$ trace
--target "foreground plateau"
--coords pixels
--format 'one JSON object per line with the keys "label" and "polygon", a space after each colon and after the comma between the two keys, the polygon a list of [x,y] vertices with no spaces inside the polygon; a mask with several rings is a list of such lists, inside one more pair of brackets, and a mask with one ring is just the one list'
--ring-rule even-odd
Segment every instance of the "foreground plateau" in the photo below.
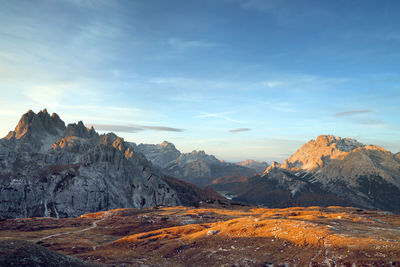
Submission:
{"label": "foreground plateau", "polygon": [[19,218],[0,221],[0,265],[5,264],[7,259],[13,259],[12,255],[5,255],[5,243],[10,254],[21,253],[21,249],[10,250],[13,244],[21,245],[18,240],[30,241],[36,249],[30,249],[29,256],[36,259],[34,253],[41,253],[40,249],[47,248],[55,252],[76,257],[90,264],[116,266],[278,266],[355,266],[400,266],[400,215],[394,215],[387,212],[338,207],[296,207],[281,209],[269,209],[240,206],[232,206],[225,208],[211,204],[202,203],[199,208],[187,207],[156,207],[145,209],[120,209],[88,214],[75,218]]}

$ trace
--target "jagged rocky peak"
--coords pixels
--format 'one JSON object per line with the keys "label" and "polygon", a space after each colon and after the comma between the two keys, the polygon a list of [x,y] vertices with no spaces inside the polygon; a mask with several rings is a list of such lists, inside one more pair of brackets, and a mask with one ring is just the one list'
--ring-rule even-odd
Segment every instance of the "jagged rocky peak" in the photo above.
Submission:
{"label": "jagged rocky peak", "polygon": [[176,149],[175,145],[169,142],[165,141],[160,144],[140,144],[136,146],[135,145],[135,150],[144,154],[148,160],[149,160],[155,165],[161,168],[165,168],[167,166],[173,161],[177,159],[181,154],[179,150]]}
{"label": "jagged rocky peak", "polygon": [[327,146],[335,148],[341,151],[349,152],[359,147],[363,146],[363,144],[354,139],[350,138],[342,138],[337,136],[329,135],[320,135],[315,141],[316,144],[320,146]]}
{"label": "jagged rocky peak", "polygon": [[102,135],[100,140],[100,144],[109,145],[110,145],[115,148],[124,153],[126,158],[131,158],[133,155],[133,148],[134,148],[129,142],[125,142],[125,140],[121,137],[119,137],[113,133],[109,133],[104,135]]}
{"label": "jagged rocky peak", "polygon": [[191,154],[196,155],[206,155],[205,151],[203,150],[198,150],[200,151],[194,150],[191,152]]}
{"label": "jagged rocky peak", "polygon": [[288,159],[282,164],[282,168],[291,169],[300,169],[312,171],[322,167],[329,163],[333,159],[342,159],[350,152],[356,149],[364,146],[363,144],[354,139],[348,138],[342,138],[337,136],[329,135],[321,135],[315,140],[311,140],[305,144],[299,149]]}
{"label": "jagged rocky peak", "polygon": [[41,151],[48,150],[58,139],[62,138],[65,128],[65,123],[60,119],[58,115],[53,113],[50,117],[50,115],[45,109],[37,113],[37,114],[31,110],[24,114],[22,116],[14,130],[7,135],[4,140],[8,140],[7,146],[23,151]]}
{"label": "jagged rocky peak", "polygon": [[[151,163],[140,153],[133,153],[133,146],[113,133],[98,135],[93,128],[87,129],[81,121],[76,124],[60,124],[59,117],[55,115],[50,116],[45,109],[37,114],[31,111],[23,115],[18,126],[10,139],[1,139],[0,144],[5,147],[0,156],[0,218],[39,216],[75,216],[87,212],[124,207],[134,207],[138,208],[159,205],[177,205],[182,203],[177,194],[166,182],[162,173],[157,169],[153,168]],[[52,131],[58,135],[51,135]],[[15,138],[17,132],[19,139]]]}
{"label": "jagged rocky peak", "polygon": [[278,169],[280,169],[281,165],[282,164],[277,163],[279,162],[273,161],[271,165],[267,167],[265,171],[264,170],[264,175],[267,174],[272,171]]}
{"label": "jagged rocky peak", "polygon": [[22,116],[19,122],[14,131],[12,131],[8,134],[6,138],[9,139],[13,138],[20,139],[28,136],[35,135],[47,134],[54,135],[58,135],[65,130],[65,124],[58,115],[54,113],[50,116],[46,109],[44,109],[36,114],[36,113],[31,110],[24,114]]}
{"label": "jagged rocky peak", "polygon": [[82,121],[79,121],[77,124],[75,123],[68,124],[68,125],[65,130],[64,136],[67,137],[74,136],[84,138],[90,138],[96,136],[97,134],[93,127],[92,126],[89,130],[87,127],[86,128]]}
{"label": "jagged rocky peak", "polygon": [[397,160],[400,161],[400,152],[399,152],[394,155]]}
{"label": "jagged rocky peak", "polygon": [[176,150],[176,148],[174,144],[167,141],[163,141],[160,145],[161,147],[165,149],[169,149]]}
{"label": "jagged rocky peak", "polygon": [[184,164],[189,163],[195,161],[204,161],[205,163],[212,164],[220,164],[221,162],[213,155],[209,155],[205,153],[206,152],[202,150],[196,151],[198,150],[193,150],[192,152],[188,153],[184,153],[179,156],[177,160],[180,164]]}

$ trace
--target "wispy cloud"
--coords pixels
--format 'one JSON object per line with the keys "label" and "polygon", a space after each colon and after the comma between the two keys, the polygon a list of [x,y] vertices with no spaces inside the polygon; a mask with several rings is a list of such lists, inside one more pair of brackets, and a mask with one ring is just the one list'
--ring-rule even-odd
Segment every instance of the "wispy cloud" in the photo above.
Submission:
{"label": "wispy cloud", "polygon": [[299,3],[288,0],[278,0],[280,1],[272,0],[229,0],[232,2],[237,3],[240,8],[247,10],[253,10],[265,13],[276,19],[277,22],[282,25],[292,25],[296,24],[305,23],[312,17],[318,16],[319,18],[334,17],[331,12],[328,11],[327,5],[321,4],[317,1],[312,4],[314,5],[303,5]]}
{"label": "wispy cloud", "polygon": [[124,125],[104,124],[89,124],[89,126],[93,126],[96,130],[107,131],[120,132],[131,133],[135,133],[140,132],[146,130],[164,131],[171,132],[182,132],[185,130],[183,129],[175,128],[163,126],[150,126],[140,125],[136,126],[128,125]]}
{"label": "wispy cloud", "polygon": [[259,85],[269,88],[283,88],[294,89],[299,88],[303,91],[305,88],[316,87],[323,87],[327,85],[338,84],[348,82],[352,79],[339,77],[330,78],[322,77],[311,75],[290,75],[281,77],[268,79],[260,82]]}
{"label": "wispy cloud", "polygon": [[168,41],[169,45],[174,48],[177,49],[197,48],[209,48],[217,46],[218,44],[215,43],[202,40],[190,40],[190,41],[179,39],[181,38],[169,38]]}
{"label": "wispy cloud", "polygon": [[364,118],[358,118],[360,119],[356,119],[356,122],[360,124],[371,126],[379,127],[380,126],[384,126],[385,124],[385,122],[381,120],[376,119]]}
{"label": "wispy cloud", "polygon": [[182,129],[169,127],[161,126],[141,126],[145,129],[160,131],[177,132],[183,132],[184,130]]}
{"label": "wispy cloud", "polygon": [[156,77],[148,80],[149,83],[161,86],[167,86],[173,88],[184,88],[197,89],[199,90],[207,88],[208,89],[222,89],[231,88],[235,85],[232,83],[227,81],[213,80],[196,79],[183,77]]}
{"label": "wispy cloud", "polygon": [[237,128],[235,129],[229,130],[229,132],[234,133],[243,132],[252,130],[249,128]]}
{"label": "wispy cloud", "polygon": [[241,0],[237,1],[239,2],[241,7],[247,9],[254,9],[267,12],[273,10],[277,5],[276,1],[262,0]]}
{"label": "wispy cloud", "polygon": [[229,112],[225,112],[213,113],[203,112],[199,115],[195,117],[198,118],[215,118],[222,119],[228,121],[239,123],[241,123],[243,122],[235,119],[229,118],[231,117],[225,116],[233,113],[235,112],[231,111]]}
{"label": "wispy cloud", "polygon": [[88,124],[89,127],[93,126],[96,129],[94,130],[106,131],[117,132],[134,133],[139,132],[144,130],[145,129],[133,126],[116,125],[110,124]]}
{"label": "wispy cloud", "polygon": [[373,112],[372,111],[368,109],[363,109],[365,110],[356,110],[341,112],[337,113],[332,116],[337,117],[339,117],[350,116],[362,114],[369,113]]}

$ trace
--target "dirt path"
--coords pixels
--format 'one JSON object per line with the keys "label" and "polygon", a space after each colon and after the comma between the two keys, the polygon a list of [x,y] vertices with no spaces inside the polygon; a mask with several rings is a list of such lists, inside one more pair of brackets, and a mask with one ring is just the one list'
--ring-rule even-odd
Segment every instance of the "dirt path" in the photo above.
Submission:
{"label": "dirt path", "polygon": [[101,222],[102,221],[106,219],[104,218],[102,218],[102,219],[94,221],[91,226],[86,228],[74,231],[65,232],[54,234],[47,236],[41,238],[37,240],[32,240],[30,241],[35,241],[37,242],[54,237],[55,237],[68,234],[73,234],[82,232],[87,231],[93,229],[97,227],[97,223]]}

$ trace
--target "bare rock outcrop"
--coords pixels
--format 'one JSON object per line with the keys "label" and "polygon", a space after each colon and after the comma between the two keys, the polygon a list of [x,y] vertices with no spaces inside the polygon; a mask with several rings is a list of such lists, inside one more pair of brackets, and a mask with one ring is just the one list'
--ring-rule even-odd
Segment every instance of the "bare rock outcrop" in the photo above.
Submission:
{"label": "bare rock outcrop", "polygon": [[331,135],[321,135],[315,140],[311,140],[305,144],[299,149],[282,164],[283,167],[287,169],[299,169],[310,171],[314,171],[328,164],[331,160],[336,159],[342,159],[350,152],[357,148],[363,145],[357,141],[353,139],[347,138],[343,138]]}
{"label": "bare rock outcrop", "polygon": [[165,141],[160,144],[140,144],[135,147],[136,150],[144,154],[148,160],[149,160],[155,165],[161,168],[164,168],[168,166],[173,161],[177,159],[180,155],[181,154],[179,150],[178,151],[174,145],[174,144]]}
{"label": "bare rock outcrop", "polygon": [[54,113],[50,116],[46,109],[35,114],[32,110],[30,110],[22,116],[14,131],[9,132],[5,139],[11,141],[7,144],[19,150],[30,150],[30,149],[42,151],[46,150],[58,139],[62,137],[66,128],[64,122],[60,119],[58,115]]}
{"label": "bare rock outcrop", "polygon": [[394,154],[381,147],[374,145],[365,145],[353,139],[347,138],[342,138],[329,135],[327,136],[323,135],[318,137],[315,141],[313,140],[304,145],[293,155],[280,166],[300,176],[303,175],[309,177],[310,181],[320,183],[322,188],[352,202],[359,206],[369,208],[386,209],[396,211],[400,211],[400,164]]}

